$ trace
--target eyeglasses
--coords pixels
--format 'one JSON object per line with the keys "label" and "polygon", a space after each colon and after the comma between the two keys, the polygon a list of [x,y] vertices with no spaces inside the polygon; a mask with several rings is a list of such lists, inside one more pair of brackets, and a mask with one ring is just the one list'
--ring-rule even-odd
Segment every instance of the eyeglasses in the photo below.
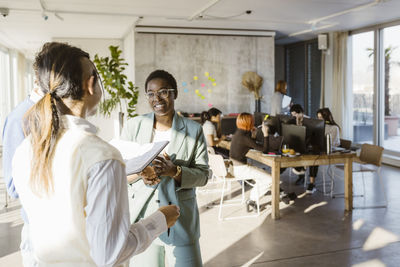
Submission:
{"label": "eyeglasses", "polygon": [[152,91],[148,92],[145,94],[147,99],[154,99],[156,94],[159,98],[165,99],[169,97],[169,93],[170,91],[174,91],[177,89],[162,89],[154,92]]}

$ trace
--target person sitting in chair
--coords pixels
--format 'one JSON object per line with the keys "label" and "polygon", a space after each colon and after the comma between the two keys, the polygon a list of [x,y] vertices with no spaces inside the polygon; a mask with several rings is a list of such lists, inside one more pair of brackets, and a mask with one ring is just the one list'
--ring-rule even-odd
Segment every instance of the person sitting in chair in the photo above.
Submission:
{"label": "person sitting in chair", "polygon": [[[262,124],[262,131],[264,136],[263,145],[258,145],[254,138],[256,128],[254,126],[254,119],[252,115],[248,113],[241,113],[236,120],[237,129],[232,138],[230,150],[230,158],[233,164],[233,172],[235,176],[247,179],[253,179],[257,183],[257,187],[253,187],[250,193],[250,198],[247,202],[248,208],[251,206],[256,209],[256,201],[258,201],[258,197],[263,195],[270,190],[272,182],[272,178],[269,173],[257,167],[247,164],[246,154],[251,149],[255,149],[267,153],[269,150],[268,125]],[[256,189],[258,186],[258,193]]]}

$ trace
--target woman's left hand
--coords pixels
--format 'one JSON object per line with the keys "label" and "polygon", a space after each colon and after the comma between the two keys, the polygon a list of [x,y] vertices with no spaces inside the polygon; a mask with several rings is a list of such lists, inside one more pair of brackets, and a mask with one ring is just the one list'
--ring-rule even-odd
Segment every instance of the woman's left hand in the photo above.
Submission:
{"label": "woman's left hand", "polygon": [[254,126],[251,131],[251,138],[254,138],[252,139],[256,138],[257,130],[256,126],[255,128]]}

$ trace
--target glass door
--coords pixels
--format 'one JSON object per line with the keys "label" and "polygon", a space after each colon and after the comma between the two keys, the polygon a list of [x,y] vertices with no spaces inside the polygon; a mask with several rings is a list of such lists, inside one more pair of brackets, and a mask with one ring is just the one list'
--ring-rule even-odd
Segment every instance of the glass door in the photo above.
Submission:
{"label": "glass door", "polygon": [[396,26],[390,27],[383,29],[384,69],[384,87],[379,91],[383,94],[384,100],[383,102],[384,106],[384,132],[382,140],[380,142],[386,150],[397,152],[396,154],[400,154],[400,122],[399,124],[400,116],[400,25]]}
{"label": "glass door", "polygon": [[374,32],[371,31],[361,33],[352,35],[352,72],[353,108],[353,143],[373,143],[374,137],[374,67]]}

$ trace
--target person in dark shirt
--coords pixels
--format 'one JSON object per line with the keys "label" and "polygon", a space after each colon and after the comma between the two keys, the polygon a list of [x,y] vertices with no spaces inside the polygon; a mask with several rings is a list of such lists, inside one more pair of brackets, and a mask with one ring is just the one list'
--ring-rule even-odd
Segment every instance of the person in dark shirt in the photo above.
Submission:
{"label": "person in dark shirt", "polygon": [[[254,119],[252,115],[248,113],[241,113],[236,120],[237,129],[232,138],[230,149],[230,158],[233,163],[233,172],[235,176],[247,179],[253,179],[258,185],[253,187],[250,193],[250,198],[247,202],[248,205],[254,206],[256,201],[258,201],[258,197],[261,196],[270,190],[272,182],[272,178],[270,174],[262,169],[247,164],[246,154],[251,149],[255,149],[265,153],[269,151],[268,130],[268,126],[262,123],[262,130],[264,137],[264,141],[262,146],[257,144],[254,138],[255,136]],[[258,186],[258,193],[256,190]]]}

